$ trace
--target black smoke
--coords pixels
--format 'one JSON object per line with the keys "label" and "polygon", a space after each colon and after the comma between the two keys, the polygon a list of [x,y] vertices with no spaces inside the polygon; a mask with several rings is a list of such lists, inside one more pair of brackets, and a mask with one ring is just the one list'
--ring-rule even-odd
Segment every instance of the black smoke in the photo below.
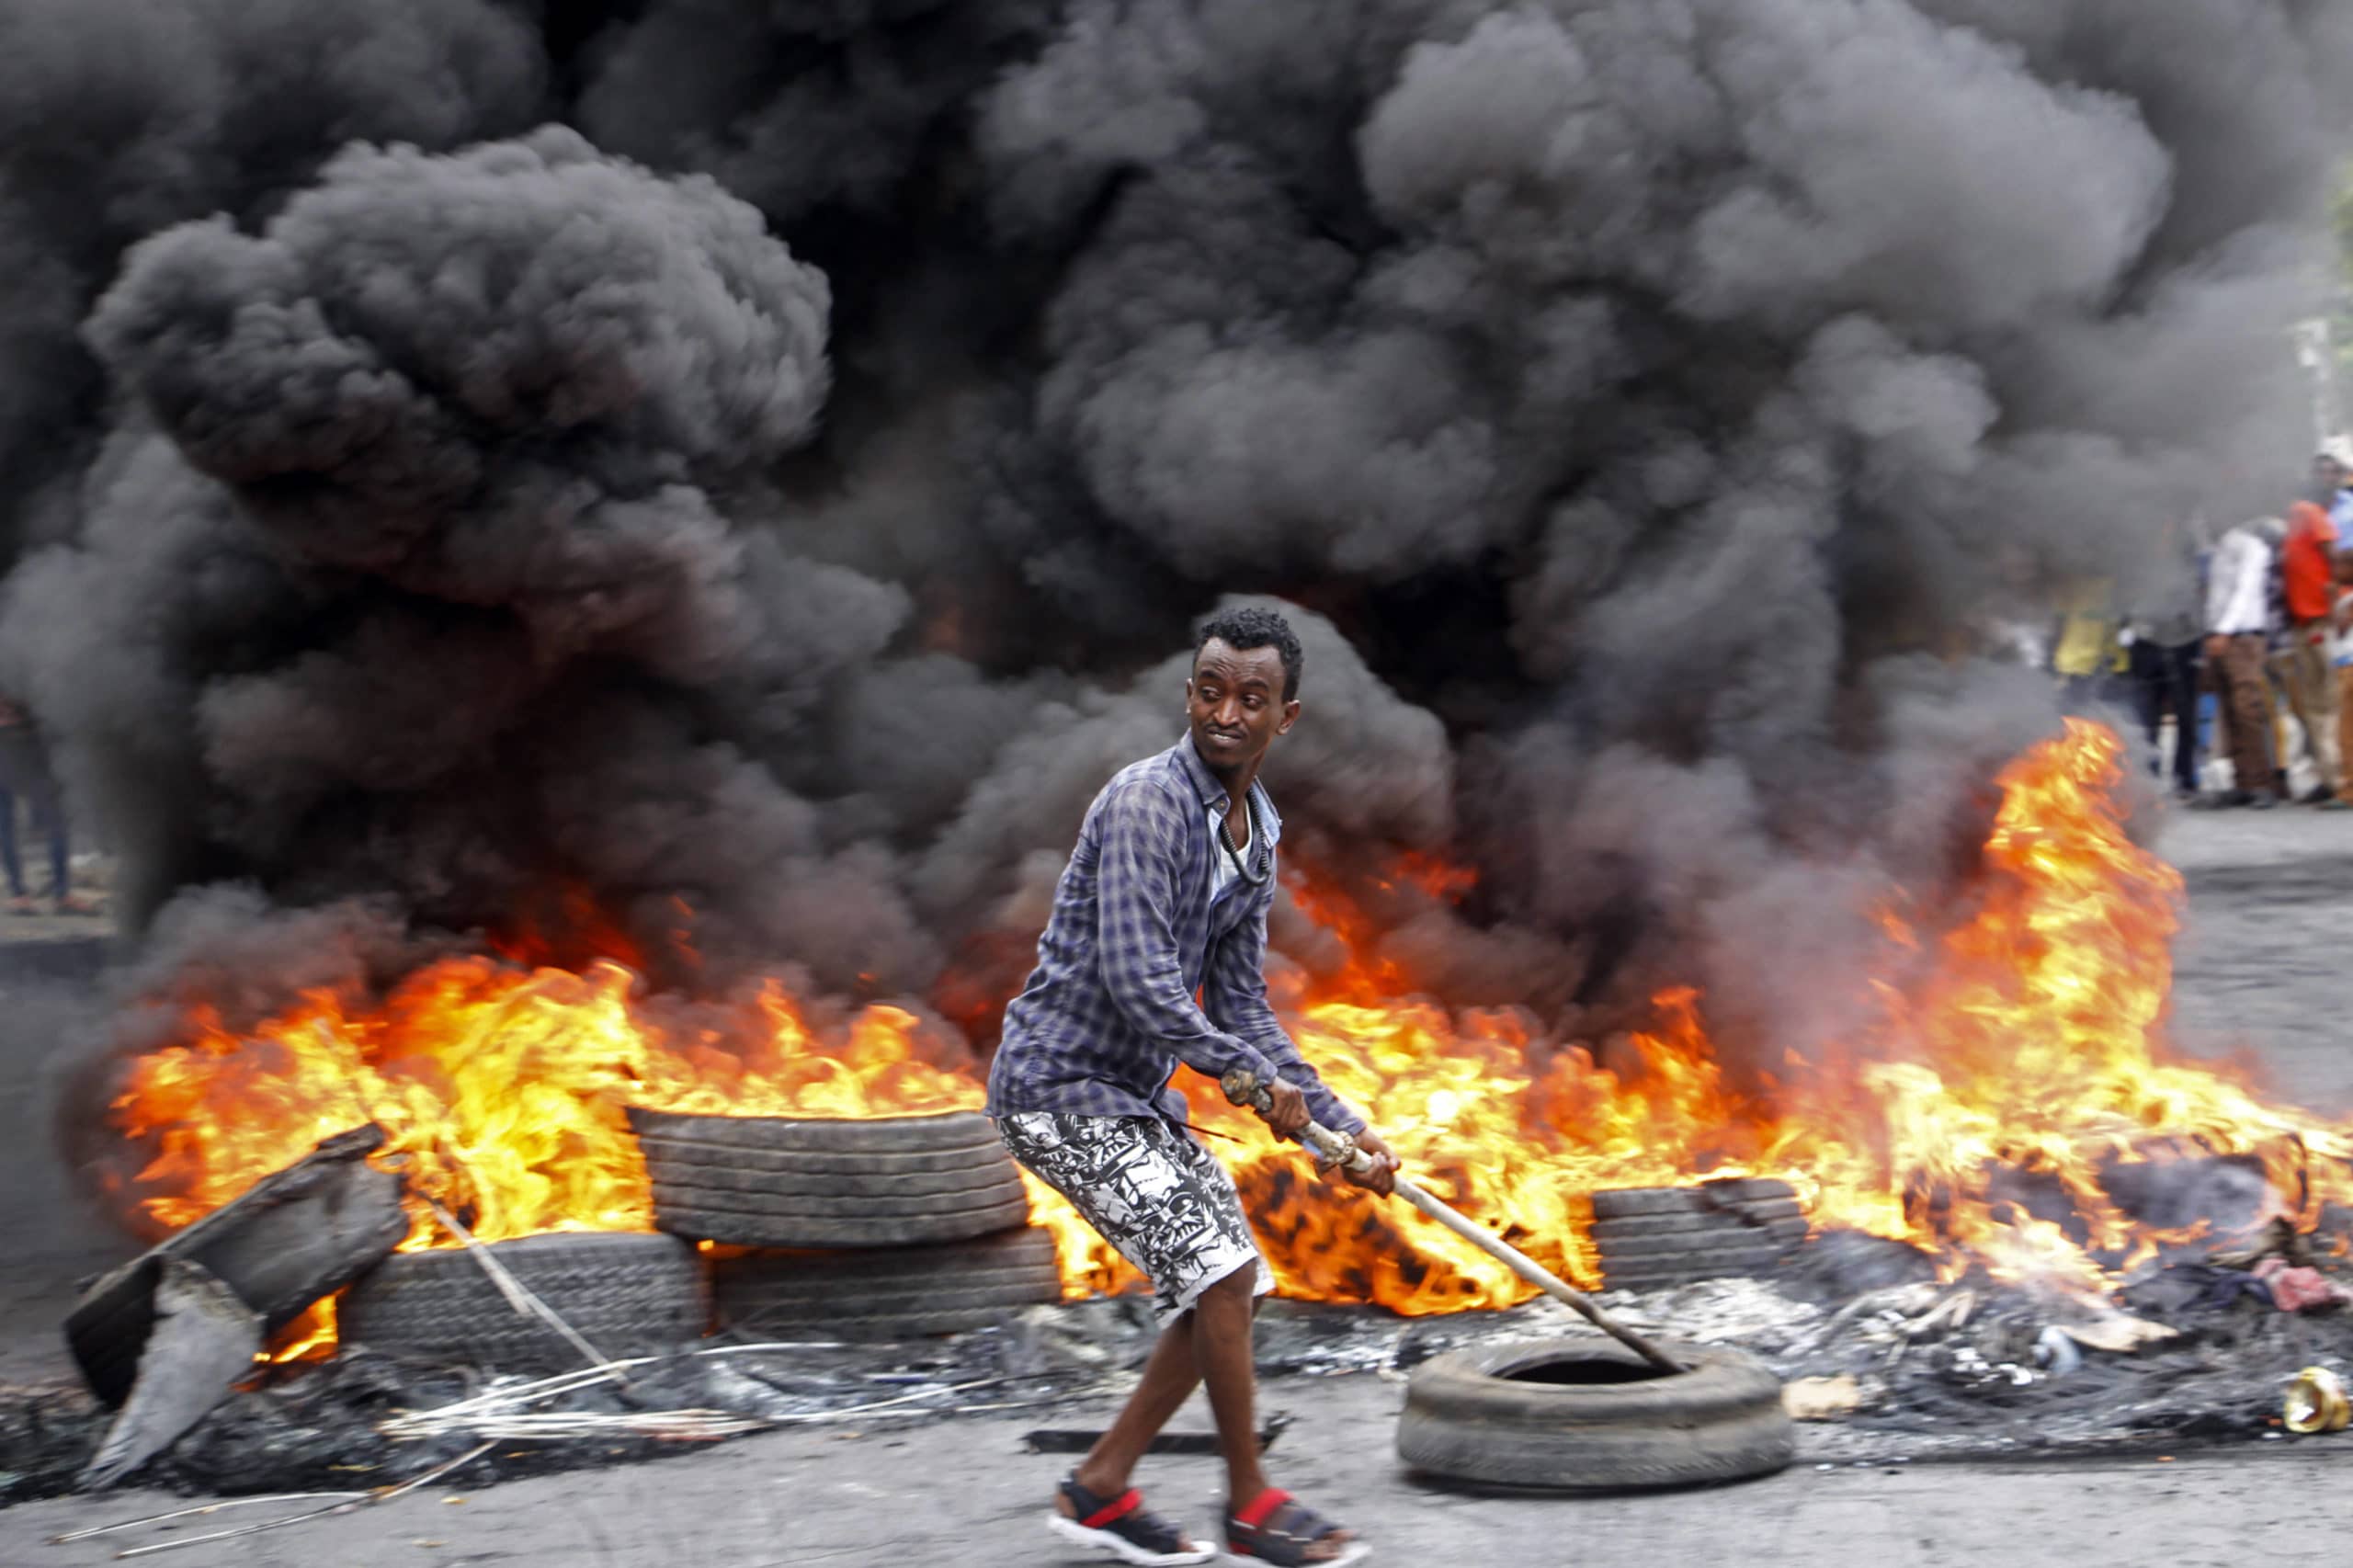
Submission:
{"label": "black smoke", "polygon": [[[1667,981],[1697,984],[1721,1037],[1776,1055],[1837,1032],[1878,892],[1899,883],[1929,907],[1967,871],[1992,773],[2054,721],[2042,682],[1990,656],[1989,629],[2089,578],[2143,594],[2168,522],[2271,505],[2300,471],[2309,426],[2285,331],[2315,296],[2320,202],[2347,131],[2353,17],[2298,0],[778,0],[534,8],[483,1],[146,6],[55,2],[0,21],[1,464],[12,472],[0,683],[30,699],[77,796],[127,858],[131,914],[168,937],[169,971],[307,972],[305,932],[367,930],[371,960],[562,922],[577,896],[642,942],[659,984],[704,987],[787,968],[828,995],[911,998],[987,1040],[1086,800],[1115,767],[1173,739],[1192,620],[1233,595],[1287,600],[1308,640],[1307,717],[1273,767],[1299,858],[1362,903],[1388,952],[1449,1002],[1526,1005],[1560,1035],[1606,1030]],[[1480,874],[1467,897],[1430,897],[1387,874],[1403,852],[1438,854]],[[1327,936],[1286,912],[1281,960],[1313,971],[1338,961]],[[699,960],[664,958],[685,908]]]}

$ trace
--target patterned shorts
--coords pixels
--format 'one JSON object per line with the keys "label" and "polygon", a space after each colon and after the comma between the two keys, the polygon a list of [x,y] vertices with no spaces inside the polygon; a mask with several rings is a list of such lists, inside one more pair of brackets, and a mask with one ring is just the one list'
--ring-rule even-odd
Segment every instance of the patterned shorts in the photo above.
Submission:
{"label": "patterned shorts", "polygon": [[1028,1112],[997,1119],[999,1134],[1018,1161],[1062,1194],[1119,1253],[1152,1280],[1160,1316],[1167,1320],[1191,1309],[1204,1290],[1246,1266],[1256,1269],[1255,1295],[1272,1291],[1274,1280],[1256,1245],[1232,1180],[1219,1162],[1186,1134],[1161,1119]]}

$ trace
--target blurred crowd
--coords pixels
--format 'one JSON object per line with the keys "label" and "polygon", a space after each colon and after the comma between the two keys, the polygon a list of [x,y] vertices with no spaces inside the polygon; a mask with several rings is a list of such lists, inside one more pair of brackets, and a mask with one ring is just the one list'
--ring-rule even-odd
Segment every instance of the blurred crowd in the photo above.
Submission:
{"label": "blurred crowd", "polygon": [[2149,743],[2149,766],[2184,802],[2204,809],[2266,809],[2294,801],[2329,812],[2353,810],[2353,779],[2347,778],[2339,736],[2353,738],[2353,443],[2336,443],[2316,457],[2306,491],[2279,516],[2255,518],[2213,534],[2192,524],[2170,530],[2162,542],[2155,601],[2118,615],[2102,587],[2091,586],[2061,616],[2048,660],[2075,706],[2103,702],[2133,709]]}

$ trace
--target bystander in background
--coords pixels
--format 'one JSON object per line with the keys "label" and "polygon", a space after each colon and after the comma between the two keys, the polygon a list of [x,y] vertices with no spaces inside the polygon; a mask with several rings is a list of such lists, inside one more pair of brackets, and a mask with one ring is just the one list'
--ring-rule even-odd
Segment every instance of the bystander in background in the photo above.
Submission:
{"label": "bystander in background", "polygon": [[[2280,547],[2281,636],[2269,660],[2269,671],[2304,736],[2305,749],[2319,778],[2304,799],[2310,804],[2335,804],[2341,782],[2333,652],[2336,534],[2322,504],[2303,500],[2291,507],[2285,539]],[[2333,501],[2336,486],[2325,472],[2321,477]]]}
{"label": "bystander in background", "polygon": [[2136,710],[2151,749],[2148,767],[2159,778],[2165,772],[2164,722],[2170,714],[2175,729],[2170,762],[2177,799],[2188,802],[2199,793],[2200,642],[2202,630],[2200,572],[2187,529],[2177,522],[2167,527],[2159,543],[2158,578],[2148,595],[2148,604],[2131,618],[2124,632]]}
{"label": "bystander in background", "polygon": [[28,808],[31,830],[45,836],[49,852],[49,900],[58,914],[92,914],[97,908],[72,890],[70,835],[61,793],[28,715],[19,704],[0,696],[0,870],[5,870],[11,914],[34,915],[40,910],[26,882],[18,842],[19,800]]}
{"label": "bystander in background", "polygon": [[2218,696],[2219,748],[2228,756],[2233,769],[2232,788],[2200,799],[2199,805],[2212,808],[2267,808],[2277,803],[2265,665],[2271,626],[2269,585],[2274,539],[2284,534],[2286,525],[2276,519],[2256,519],[2227,530],[2216,543],[2210,560],[2205,604],[2205,665],[2207,679]]}

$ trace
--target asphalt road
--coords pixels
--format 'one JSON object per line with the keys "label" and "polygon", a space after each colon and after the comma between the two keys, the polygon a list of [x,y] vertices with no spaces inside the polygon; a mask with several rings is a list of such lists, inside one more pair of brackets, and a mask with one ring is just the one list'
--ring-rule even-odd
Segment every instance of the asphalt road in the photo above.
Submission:
{"label": "asphalt road", "polygon": [[[1272,1456],[1277,1479],[1377,1539],[1380,1562],[1451,1563],[1480,1553],[1499,1565],[1574,1562],[1582,1568],[1806,1564],[2070,1563],[2089,1559],[2181,1565],[2342,1562],[2352,1520],[2353,1437],[2219,1455],[2033,1467],[1900,1465],[1793,1471],[1764,1483],[1692,1494],[1570,1501],[1476,1498],[1423,1489],[1402,1475],[1389,1451],[1397,1385],[1358,1377],[1270,1383],[1267,1402],[1300,1418]],[[358,1568],[455,1562],[539,1568],[693,1562],[699,1568],[781,1568],[801,1563],[1052,1565],[1073,1561],[1037,1525],[1063,1462],[1022,1454],[1017,1435],[1042,1417],[1026,1411],[889,1434],[823,1428],[769,1434],[662,1463],[568,1474],[472,1494],[440,1488],[354,1515],[169,1554],[183,1568]],[[2353,816],[2288,811],[2175,817],[2157,844],[2186,872],[2189,924],[2178,951],[2175,1032],[2188,1049],[2254,1061],[2282,1096],[2330,1112],[2353,1112],[2353,1043],[2338,1020],[2349,994],[2340,974],[2353,954]],[[10,1196],[0,1221],[0,1381],[61,1372],[54,1324],[75,1278],[122,1252],[66,1191],[43,1130],[46,1046],[85,1028],[94,1006],[87,941],[79,948],[0,948],[0,1180]],[[111,1562],[112,1542],[48,1546],[49,1535],[180,1505],[136,1492],[101,1499],[63,1499],[0,1512],[0,1568]],[[1215,1466],[1172,1459],[1142,1479],[1166,1510],[1205,1528],[1214,1512]],[[1082,1425],[1099,1411],[1056,1410],[1054,1425]],[[189,1534],[233,1522],[218,1518],[187,1526]]]}

